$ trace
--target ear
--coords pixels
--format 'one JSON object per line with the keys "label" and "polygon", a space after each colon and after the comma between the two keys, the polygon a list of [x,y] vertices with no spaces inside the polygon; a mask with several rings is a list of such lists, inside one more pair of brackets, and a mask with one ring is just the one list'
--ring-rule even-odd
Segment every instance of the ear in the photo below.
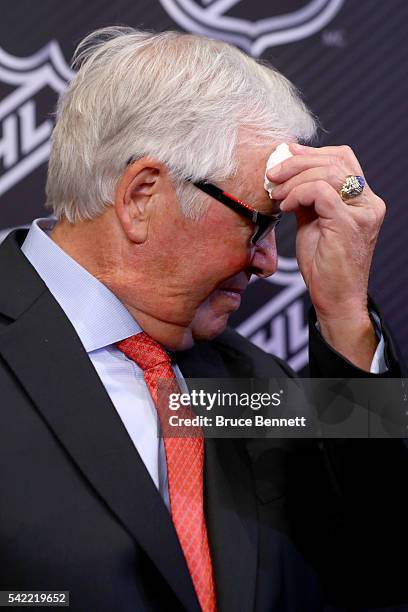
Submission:
{"label": "ear", "polygon": [[146,241],[154,207],[153,199],[156,205],[160,200],[159,196],[169,178],[164,166],[159,162],[153,159],[144,157],[134,162],[127,167],[120,180],[116,189],[114,205],[117,217],[122,228],[129,240],[136,243],[142,243]]}

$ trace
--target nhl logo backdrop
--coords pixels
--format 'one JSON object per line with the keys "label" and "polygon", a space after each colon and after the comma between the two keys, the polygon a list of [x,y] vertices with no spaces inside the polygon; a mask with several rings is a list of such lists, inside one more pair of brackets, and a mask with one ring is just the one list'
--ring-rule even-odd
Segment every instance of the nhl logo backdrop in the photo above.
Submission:
{"label": "nhl logo backdrop", "polygon": [[245,49],[250,55],[259,56],[266,48],[305,38],[320,30],[330,22],[339,10],[344,0],[315,0],[303,1],[299,0],[263,2],[254,3],[250,0],[160,0],[162,5],[173,19],[183,28],[190,31],[229,41]]}
{"label": "nhl logo backdrop", "polygon": [[[76,45],[83,36],[98,27],[119,23],[153,30],[176,29],[203,34],[233,42],[252,55],[269,60],[301,89],[309,107],[318,115],[324,128],[318,145],[350,143],[358,155],[370,185],[386,200],[388,211],[380,237],[371,282],[371,293],[381,307],[408,358],[407,267],[408,269],[407,158],[408,117],[406,112],[408,57],[408,3],[404,0],[386,3],[381,0],[197,0],[116,0],[113,4],[96,0],[72,0],[62,3],[45,0],[38,4],[15,0],[3,4],[0,32],[0,239],[14,226],[28,225],[33,218],[49,214],[43,208],[46,165],[56,100],[72,76],[69,63]],[[269,279],[254,279],[250,284],[240,309],[230,320],[233,325],[260,347],[285,359],[299,372],[307,362],[307,293],[296,264],[293,220],[285,219],[278,228],[277,241],[280,256],[278,272]]]}
{"label": "nhl logo backdrop", "polygon": [[50,148],[50,138],[54,123],[49,119],[44,120],[41,124],[37,124],[36,99],[46,87],[59,96],[64,90],[67,82],[73,74],[67,65],[56,41],[52,41],[43,48],[26,58],[15,57],[0,48],[0,81],[11,88],[11,92],[4,96],[0,103],[0,118],[3,134],[0,143],[0,158],[2,163],[0,181],[0,196],[48,159]]}
{"label": "nhl logo backdrop", "polygon": [[[278,271],[272,276],[261,281],[253,279],[248,290],[247,300],[253,305],[249,312],[242,311],[235,314],[234,319],[238,332],[247,337],[255,344],[267,352],[274,354],[286,360],[294,370],[299,371],[308,364],[308,327],[305,321],[305,297],[306,286],[299,271],[296,258],[279,257]],[[263,286],[261,294],[259,285],[262,281]],[[254,307],[260,298],[259,308]]]}

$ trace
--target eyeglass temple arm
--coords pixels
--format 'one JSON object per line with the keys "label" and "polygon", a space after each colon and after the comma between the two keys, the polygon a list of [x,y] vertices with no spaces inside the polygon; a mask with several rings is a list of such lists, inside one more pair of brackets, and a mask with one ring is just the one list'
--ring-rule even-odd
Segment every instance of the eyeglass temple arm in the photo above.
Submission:
{"label": "eyeglass temple arm", "polygon": [[204,192],[225,204],[236,210],[239,207],[242,212],[246,211],[247,216],[251,219],[252,222],[257,223],[258,217],[258,211],[257,211],[241,200],[224,191],[213,184],[202,181],[192,182],[195,186]]}

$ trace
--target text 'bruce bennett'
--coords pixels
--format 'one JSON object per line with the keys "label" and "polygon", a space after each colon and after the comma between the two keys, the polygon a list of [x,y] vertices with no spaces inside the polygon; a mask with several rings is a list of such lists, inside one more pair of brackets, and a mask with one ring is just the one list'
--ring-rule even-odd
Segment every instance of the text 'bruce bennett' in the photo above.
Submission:
{"label": "text 'bruce bennett'", "polygon": [[169,425],[172,427],[218,427],[225,428],[234,427],[234,428],[243,427],[306,427],[306,417],[280,418],[271,418],[260,415],[256,415],[248,417],[226,417],[219,415],[214,417],[204,416],[197,416],[189,418],[179,416],[176,414],[169,416]]}

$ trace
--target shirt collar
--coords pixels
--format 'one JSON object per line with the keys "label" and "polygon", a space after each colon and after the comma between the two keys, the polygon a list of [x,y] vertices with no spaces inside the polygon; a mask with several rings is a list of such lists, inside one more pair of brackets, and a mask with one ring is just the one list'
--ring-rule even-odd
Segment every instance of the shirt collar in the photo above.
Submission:
{"label": "shirt collar", "polygon": [[80,265],[59,247],[48,235],[56,223],[55,219],[47,218],[34,220],[22,246],[23,252],[35,269],[62,308],[75,329],[86,351],[89,352],[117,342],[142,331],[139,325],[119,299],[101,282]]}

